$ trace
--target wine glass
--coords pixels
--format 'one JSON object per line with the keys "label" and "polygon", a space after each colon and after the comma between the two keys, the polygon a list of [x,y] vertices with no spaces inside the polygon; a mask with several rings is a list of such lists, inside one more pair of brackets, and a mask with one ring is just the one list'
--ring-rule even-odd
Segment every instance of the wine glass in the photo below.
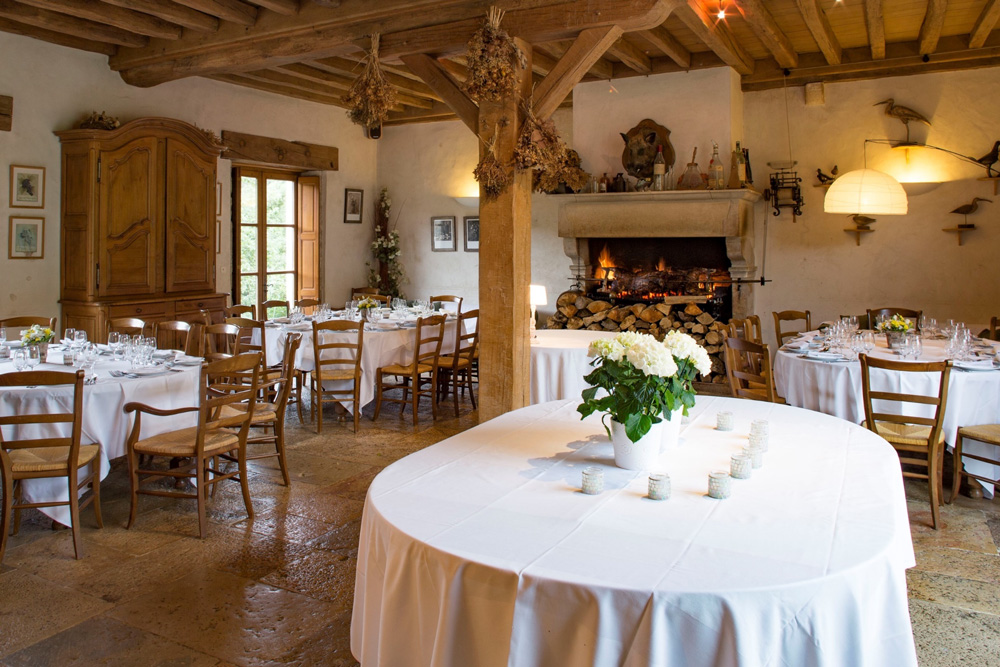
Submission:
{"label": "wine glass", "polygon": [[112,331],[108,333],[107,342],[108,346],[114,355],[117,351],[121,344],[121,334],[118,332]]}
{"label": "wine glass", "polygon": [[31,345],[26,348],[26,354],[27,366],[32,369],[34,369],[41,363],[41,353],[39,345]]}
{"label": "wine glass", "polygon": [[86,331],[82,330],[76,330],[74,334],[74,339],[78,347],[87,342],[87,336]]}
{"label": "wine glass", "polygon": [[377,325],[383,318],[383,314],[380,308],[375,308],[370,310],[369,319],[373,325]]}
{"label": "wine glass", "polygon": [[849,318],[848,323],[851,331],[857,331],[859,328],[859,323],[858,316],[852,314]]}
{"label": "wine glass", "polygon": [[866,354],[870,354],[875,348],[875,335],[873,331],[868,331],[864,333],[864,350]]}
{"label": "wine glass", "polygon": [[27,366],[26,348],[20,348],[15,350],[13,356],[13,364],[16,371],[23,371]]}
{"label": "wine glass", "polygon": [[72,347],[75,341],[76,328],[67,327],[64,331],[63,341],[65,341],[68,346]]}

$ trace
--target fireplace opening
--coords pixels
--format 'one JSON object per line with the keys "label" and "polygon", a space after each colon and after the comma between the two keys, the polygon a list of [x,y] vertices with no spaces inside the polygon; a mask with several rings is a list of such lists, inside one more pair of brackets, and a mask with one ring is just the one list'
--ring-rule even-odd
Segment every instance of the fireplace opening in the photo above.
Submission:
{"label": "fireplace opening", "polygon": [[590,264],[585,282],[588,297],[615,303],[695,303],[721,321],[728,321],[732,315],[732,288],[729,259],[724,238],[707,237],[685,238],[592,238],[588,240]]}

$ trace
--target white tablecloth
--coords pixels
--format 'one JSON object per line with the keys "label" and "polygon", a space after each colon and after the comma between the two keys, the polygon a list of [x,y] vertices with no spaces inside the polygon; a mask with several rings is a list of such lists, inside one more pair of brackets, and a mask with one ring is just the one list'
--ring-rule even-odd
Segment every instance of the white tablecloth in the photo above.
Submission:
{"label": "white tablecloth", "polygon": [[587,354],[590,343],[598,338],[613,338],[618,332],[602,332],[586,330],[538,330],[531,341],[531,370],[530,379],[531,403],[535,404],[555,400],[580,399],[582,391],[590,386],[584,382],[583,377],[592,371]]}
{"label": "white tablecloth", "polygon": [[[96,367],[98,383],[84,386],[82,444],[100,444],[101,480],[106,477],[110,469],[109,461],[126,453],[125,442],[132,425],[132,416],[123,413],[125,403],[137,401],[163,409],[169,409],[197,405],[199,367],[177,367],[180,372],[170,372],[160,376],[136,378],[111,378],[109,370],[129,370],[129,363],[101,360]],[[72,386],[54,390],[40,387],[0,391],[0,414],[7,415],[26,412],[65,411],[72,408]],[[65,478],[28,480],[23,481],[24,497],[27,502],[44,502],[68,499],[68,486]],[[142,437],[147,437],[196,424],[196,413],[168,417],[143,416]],[[66,526],[71,523],[68,507],[52,507],[39,510]],[[36,369],[70,372],[76,371],[72,366],[48,363],[39,365]],[[0,362],[0,373],[15,372],[10,361]],[[58,361],[62,358],[59,352],[50,351],[50,361]]]}
{"label": "white tablecloth", "polygon": [[[366,666],[506,666],[677,665],[914,666],[916,661],[908,613],[905,572],[914,560],[898,458],[884,439],[846,421],[792,407],[700,396],[678,447],[660,457],[672,480],[673,497],[664,503],[646,500],[646,474],[614,468],[612,448],[596,415],[581,422],[571,401],[540,404],[512,412],[393,463],[374,480],[366,498],[360,543],[351,636],[352,653]],[[752,418],[769,418],[771,439],[765,465],[748,480],[734,480],[732,498],[720,502],[706,497],[708,471],[728,467],[729,457],[744,445]],[[603,467],[607,490],[594,497],[578,492],[582,469],[590,464]],[[715,413],[722,408],[735,412],[736,431],[725,434],[714,430]]]}
{"label": "white tablecloth", "polygon": [[[777,391],[791,405],[818,411],[860,424],[865,416],[860,362],[823,362],[802,357],[800,352],[779,351],[774,358],[774,374]],[[953,446],[959,427],[1000,423],[1000,370],[966,371],[954,368],[950,377],[948,399],[943,426],[946,442]],[[939,380],[937,373],[907,374],[879,370],[873,372],[873,389],[930,394],[937,394]],[[946,358],[945,341],[925,340],[922,355],[917,361],[939,361]],[[967,471],[995,478],[1000,474],[1000,468],[965,457],[964,464]],[[967,439],[963,446],[967,453],[997,457],[996,447]],[[887,349],[884,336],[878,335],[873,357],[899,360],[898,356]],[[992,485],[986,485],[987,493],[993,493]]]}
{"label": "white tablecloth", "polygon": [[[407,363],[412,359],[415,340],[415,328],[402,328],[391,330],[365,330],[362,357],[362,379],[359,398],[362,408],[375,399],[376,368],[395,364]],[[265,327],[266,353],[269,365],[283,361],[284,344],[289,332],[301,333],[303,338],[296,355],[295,368],[308,373],[316,369],[311,325],[307,326],[298,327],[274,326]],[[446,322],[441,354],[447,354],[455,350],[457,320],[453,319]],[[345,342],[356,340],[356,333],[328,333],[328,343],[339,339]],[[324,382],[326,389],[350,389],[351,382]],[[346,350],[326,350],[324,354],[333,355],[339,352],[341,357],[347,358]],[[346,401],[348,408],[351,401]]]}

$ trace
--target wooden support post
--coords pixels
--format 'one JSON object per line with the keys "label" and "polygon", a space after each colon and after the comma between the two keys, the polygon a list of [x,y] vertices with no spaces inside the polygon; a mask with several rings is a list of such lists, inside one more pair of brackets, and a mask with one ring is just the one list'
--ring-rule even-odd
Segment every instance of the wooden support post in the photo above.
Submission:
{"label": "wooden support post", "polygon": [[[480,353],[479,416],[480,423],[529,404],[530,378],[529,289],[531,270],[531,176],[528,170],[515,175],[513,183],[496,200],[488,201],[480,193],[480,218],[481,222],[479,290],[480,310]],[[487,144],[493,140],[495,131],[497,156],[502,164],[510,164],[523,120],[521,101],[529,98],[532,83],[530,57],[533,51],[528,43],[516,40],[530,62],[522,74],[519,94],[498,102],[481,102],[479,112],[479,135]],[[487,148],[481,141],[480,154]]]}

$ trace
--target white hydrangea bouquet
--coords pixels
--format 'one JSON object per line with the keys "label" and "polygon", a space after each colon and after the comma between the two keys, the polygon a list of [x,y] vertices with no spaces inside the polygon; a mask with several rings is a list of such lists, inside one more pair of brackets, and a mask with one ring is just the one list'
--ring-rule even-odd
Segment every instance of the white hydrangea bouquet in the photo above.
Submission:
{"label": "white hydrangea bouquet", "polygon": [[55,334],[51,328],[45,327],[35,324],[28,329],[24,330],[21,338],[22,344],[27,346],[45,344],[52,342]]}
{"label": "white hydrangea bouquet", "polygon": [[[595,412],[603,412],[602,420],[610,438],[613,433],[603,418],[608,416],[624,426],[629,440],[635,443],[648,433],[653,425],[671,417],[674,411],[682,408],[685,415],[695,402],[694,379],[698,374],[707,375],[711,372],[711,361],[706,350],[687,334],[671,330],[661,342],[649,334],[624,332],[613,338],[595,340],[590,346],[588,352],[595,370],[583,378],[591,387],[582,392],[583,402],[576,408],[584,418]],[[601,388],[607,393],[603,397],[596,396]]]}

